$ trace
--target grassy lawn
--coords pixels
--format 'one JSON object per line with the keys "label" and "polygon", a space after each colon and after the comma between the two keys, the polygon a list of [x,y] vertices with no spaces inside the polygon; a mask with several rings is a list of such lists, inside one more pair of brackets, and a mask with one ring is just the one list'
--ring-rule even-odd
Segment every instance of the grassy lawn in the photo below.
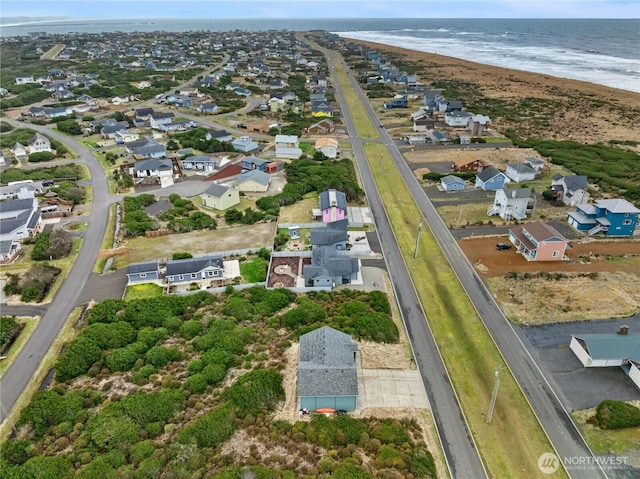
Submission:
{"label": "grassy lawn", "polygon": [[[478,449],[491,477],[543,477],[536,467],[539,454],[553,450],[526,399],[508,369],[485,327],[428,228],[423,228],[417,258],[413,258],[416,232],[421,215],[398,172],[392,164],[384,145],[370,143],[365,145],[365,152],[376,181],[395,234],[427,316],[431,330],[442,355]],[[484,414],[490,401],[494,380],[494,373],[497,367],[502,367],[500,390],[491,425],[486,424]],[[384,161],[382,171],[378,168],[381,153]],[[563,470],[552,477],[566,477]]]}
{"label": "grassy lawn", "polygon": [[337,62],[335,62],[336,68],[336,73],[340,83],[345,87],[345,97],[348,108],[356,127],[359,137],[365,139],[374,139],[379,137],[377,129],[371,122],[364,107],[353,89],[346,85],[350,85],[348,75],[341,67],[337,66]]}
{"label": "grassy lawn", "polygon": [[[107,224],[101,247],[101,250],[108,250],[112,249],[113,244],[113,240],[115,232],[116,222],[116,204],[112,204],[109,208]],[[102,273],[106,259],[99,256],[94,267],[93,271],[97,273]]]}
{"label": "grassy lawn", "polygon": [[250,260],[240,262],[240,268],[241,274],[244,280],[248,283],[253,283],[262,282],[266,280],[267,269],[268,267],[268,262],[260,258],[255,258]]}
{"label": "grassy lawn", "polygon": [[[595,414],[595,408],[573,412],[573,417],[583,435],[592,449],[597,454],[605,455],[610,454],[619,454],[624,456],[626,451],[640,449],[640,435],[637,428],[629,428],[614,430],[609,430],[601,429],[593,425],[586,422],[589,418]],[[633,403],[638,406],[640,402],[635,400]]]}
{"label": "grassy lawn", "polygon": [[19,323],[24,324],[24,327],[6,354],[6,358],[0,361],[0,378],[4,374],[5,370],[11,365],[22,348],[38,324],[38,319],[31,317],[18,317],[17,320]]}
{"label": "grassy lawn", "polygon": [[163,292],[162,286],[151,283],[146,284],[141,284],[137,285],[127,286],[125,293],[124,300],[128,301],[132,300],[150,298],[162,296]]}
{"label": "grassy lawn", "polygon": [[91,150],[99,148],[98,147],[97,140],[98,136],[95,136],[91,137],[85,137],[77,140],[78,142],[86,147]]}
{"label": "grassy lawn", "polygon": [[312,208],[319,208],[319,198],[317,192],[313,192],[305,195],[303,199],[291,205],[283,206],[280,210],[279,221],[283,223],[309,223],[312,221],[311,216]]}

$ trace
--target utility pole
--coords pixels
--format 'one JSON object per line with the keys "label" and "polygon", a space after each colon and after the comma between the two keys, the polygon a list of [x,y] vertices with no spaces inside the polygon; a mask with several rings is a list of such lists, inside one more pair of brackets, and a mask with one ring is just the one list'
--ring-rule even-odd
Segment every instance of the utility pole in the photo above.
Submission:
{"label": "utility pole", "polygon": [[497,397],[498,390],[500,382],[499,375],[500,367],[495,369],[494,380],[494,387],[486,419],[486,424],[490,424],[492,419],[492,415],[494,410],[495,404]]}
{"label": "utility pole", "polygon": [[422,221],[420,221],[417,234],[416,243],[414,253],[414,258],[417,258],[419,244],[421,231],[422,227]]}

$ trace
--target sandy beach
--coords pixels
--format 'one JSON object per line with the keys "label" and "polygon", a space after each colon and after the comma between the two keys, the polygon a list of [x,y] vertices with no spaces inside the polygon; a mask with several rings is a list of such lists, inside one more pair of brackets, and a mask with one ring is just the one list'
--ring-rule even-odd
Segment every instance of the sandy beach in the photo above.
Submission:
{"label": "sandy beach", "polygon": [[357,40],[347,40],[382,52],[395,64],[415,65],[420,68],[415,72],[420,82],[442,88],[446,98],[463,100],[464,110],[473,111],[483,107],[492,119],[492,127],[501,132],[512,131],[521,138],[534,137],[542,139],[571,140],[583,143],[606,143],[610,141],[640,141],[640,94],[586,82],[482,64],[436,54],[414,51],[391,46]]}

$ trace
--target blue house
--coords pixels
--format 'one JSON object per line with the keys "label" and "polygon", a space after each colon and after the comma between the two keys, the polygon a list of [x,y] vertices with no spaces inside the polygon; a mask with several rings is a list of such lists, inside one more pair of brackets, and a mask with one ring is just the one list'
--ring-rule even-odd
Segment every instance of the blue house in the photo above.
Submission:
{"label": "blue house", "polygon": [[460,191],[464,190],[464,180],[457,176],[452,175],[448,175],[441,178],[441,185],[444,190],[448,192],[451,191]]}
{"label": "blue house", "polygon": [[250,170],[254,170],[256,169],[261,171],[265,171],[267,165],[271,163],[271,161],[251,156],[247,156],[249,157],[245,157],[241,160],[240,167]]}
{"label": "blue house", "polygon": [[393,98],[390,102],[386,102],[384,103],[384,107],[385,109],[406,108],[408,107],[408,99],[406,95],[403,96],[399,98]]}
{"label": "blue house", "polygon": [[608,237],[628,237],[632,236],[636,227],[640,213],[640,210],[628,201],[624,199],[605,199],[597,200],[594,205],[589,203],[577,204],[575,212],[568,213],[567,220],[570,225],[579,231],[585,232],[589,235],[601,233]]}
{"label": "blue house", "polygon": [[157,260],[146,262],[128,264],[127,271],[128,284],[136,284],[149,282],[153,282],[160,279],[159,263]]}
{"label": "blue house", "polygon": [[477,174],[476,177],[475,187],[480,188],[484,191],[494,191],[503,189],[506,183],[510,182],[509,178],[495,167],[490,165]]}
{"label": "blue house", "polygon": [[179,260],[171,260],[167,262],[165,277],[169,283],[186,283],[212,279],[222,279],[224,270],[223,258],[219,256],[211,256],[209,257],[192,258]]}

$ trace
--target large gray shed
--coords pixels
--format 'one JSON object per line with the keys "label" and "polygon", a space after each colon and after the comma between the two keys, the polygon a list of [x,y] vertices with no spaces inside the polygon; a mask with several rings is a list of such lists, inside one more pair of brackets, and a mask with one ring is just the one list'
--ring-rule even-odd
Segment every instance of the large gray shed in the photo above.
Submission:
{"label": "large gray shed", "polygon": [[327,326],[325,326],[300,336],[300,342],[298,372],[298,390],[299,404],[301,409],[305,408],[312,411],[322,408],[351,411],[355,410],[358,391],[358,386],[356,365],[357,345],[351,336]]}

